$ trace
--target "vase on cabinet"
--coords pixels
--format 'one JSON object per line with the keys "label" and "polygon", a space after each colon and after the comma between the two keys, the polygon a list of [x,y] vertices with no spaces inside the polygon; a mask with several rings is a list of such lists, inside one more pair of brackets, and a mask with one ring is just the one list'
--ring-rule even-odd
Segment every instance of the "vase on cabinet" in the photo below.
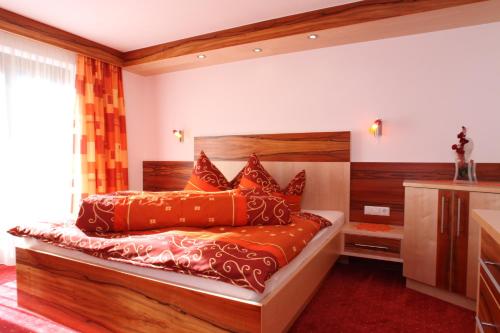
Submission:
{"label": "vase on cabinet", "polygon": [[472,160],[468,160],[462,159],[462,160],[457,158],[455,162],[455,167],[454,182],[477,182],[476,169],[476,163]]}

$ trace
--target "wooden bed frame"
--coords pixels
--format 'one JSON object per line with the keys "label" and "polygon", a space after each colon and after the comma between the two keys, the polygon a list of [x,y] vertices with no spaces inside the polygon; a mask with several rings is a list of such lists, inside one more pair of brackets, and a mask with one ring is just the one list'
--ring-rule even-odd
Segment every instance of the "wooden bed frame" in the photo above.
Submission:
{"label": "wooden bed frame", "polygon": [[[341,252],[342,235],[340,230],[335,234],[290,276],[283,285],[258,302],[243,300],[176,284],[152,279],[38,250],[17,248],[17,272],[18,304],[70,327],[85,332],[280,332],[287,331],[312,297]],[[350,169],[350,132],[327,132],[321,133],[279,134],[211,137],[195,138],[195,155],[202,149],[228,177],[238,171],[252,152],[256,152],[265,166],[281,185],[293,177],[297,171],[305,168],[307,173],[307,184],[303,202],[304,209],[329,209],[343,211],[348,222]]]}

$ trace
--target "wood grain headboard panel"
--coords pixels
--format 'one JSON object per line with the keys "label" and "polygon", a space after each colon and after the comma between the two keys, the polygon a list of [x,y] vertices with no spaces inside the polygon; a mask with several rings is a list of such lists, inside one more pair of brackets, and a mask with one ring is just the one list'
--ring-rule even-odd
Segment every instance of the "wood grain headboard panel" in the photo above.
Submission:
{"label": "wood grain headboard panel", "polygon": [[302,133],[269,134],[247,135],[216,136],[206,137],[195,137],[194,142],[194,154],[196,159],[202,149],[212,161],[223,160],[229,161],[233,160],[246,161],[251,153],[256,153],[261,161],[297,161],[336,162],[350,162],[350,132],[345,131],[343,132],[324,132]]}
{"label": "wood grain headboard panel", "polygon": [[[324,132],[300,133],[243,135],[200,137],[195,138],[194,152],[195,160],[202,149],[228,179],[232,179],[245,164],[251,154],[256,153],[266,168],[283,188],[302,169],[306,169],[306,188],[304,193],[302,206],[306,209],[327,209],[343,211],[348,221],[349,211],[350,163],[350,132]],[[156,191],[179,190],[183,189],[189,177],[193,165],[193,161],[143,161],[143,189],[147,191]]]}

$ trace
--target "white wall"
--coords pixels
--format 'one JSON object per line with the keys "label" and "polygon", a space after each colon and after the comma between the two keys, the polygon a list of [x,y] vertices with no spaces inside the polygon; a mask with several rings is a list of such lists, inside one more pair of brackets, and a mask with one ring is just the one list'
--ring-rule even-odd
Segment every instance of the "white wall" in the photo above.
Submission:
{"label": "white wall", "polygon": [[[469,127],[469,135],[475,142],[474,159],[479,162],[500,162],[500,23],[477,26],[307,51],[171,73],[145,78],[134,75],[125,75],[125,97],[127,105],[130,156],[132,188],[140,188],[139,177],[141,170],[136,168],[143,159],[172,160],[191,160],[193,156],[193,137],[207,135],[350,130],[352,134],[352,161],[448,162],[454,159],[450,149],[462,124]],[[384,119],[383,136],[378,140],[369,135],[368,128],[376,117]],[[174,128],[185,129],[187,139],[180,145],[170,133]]]}

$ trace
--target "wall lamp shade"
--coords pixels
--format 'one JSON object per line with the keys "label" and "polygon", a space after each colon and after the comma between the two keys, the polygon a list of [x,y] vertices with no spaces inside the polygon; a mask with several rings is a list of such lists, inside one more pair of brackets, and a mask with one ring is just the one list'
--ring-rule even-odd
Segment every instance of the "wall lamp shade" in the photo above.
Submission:
{"label": "wall lamp shade", "polygon": [[376,137],[380,137],[382,134],[382,120],[380,119],[376,119],[371,126],[369,130],[372,135]]}
{"label": "wall lamp shade", "polygon": [[173,132],[174,136],[180,141],[178,142],[183,142],[184,138],[184,131],[182,130],[175,130],[174,128]]}

